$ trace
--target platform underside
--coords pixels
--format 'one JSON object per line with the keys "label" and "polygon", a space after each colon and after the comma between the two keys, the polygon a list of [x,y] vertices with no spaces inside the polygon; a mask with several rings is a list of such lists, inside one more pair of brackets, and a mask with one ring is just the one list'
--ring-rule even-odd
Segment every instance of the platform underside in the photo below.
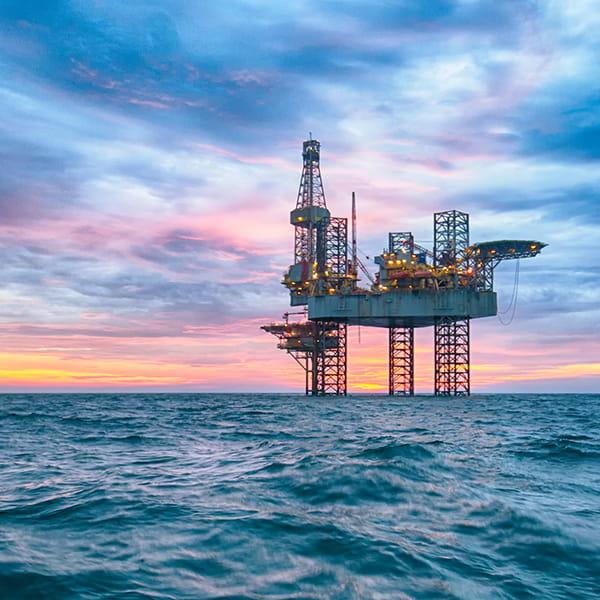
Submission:
{"label": "platform underside", "polygon": [[420,289],[411,291],[391,292],[379,294],[357,294],[322,296],[316,296],[308,298],[308,318],[312,320],[324,320],[355,325],[390,328],[391,327],[432,327],[438,317],[454,317],[458,319],[487,317],[497,315],[496,292],[481,292],[471,289],[425,290]]}
{"label": "platform underside", "polygon": [[330,317],[326,320],[335,322],[344,323],[348,325],[360,325],[366,327],[395,328],[420,328],[433,326],[435,322],[435,317],[352,317],[348,318],[340,317]]}

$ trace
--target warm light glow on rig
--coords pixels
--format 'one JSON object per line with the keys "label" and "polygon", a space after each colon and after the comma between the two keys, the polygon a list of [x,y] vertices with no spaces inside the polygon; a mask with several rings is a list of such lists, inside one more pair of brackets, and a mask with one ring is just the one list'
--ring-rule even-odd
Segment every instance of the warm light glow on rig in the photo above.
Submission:
{"label": "warm light glow on rig", "polygon": [[[298,217],[295,221],[295,260],[284,283],[292,293],[300,289],[291,299],[292,306],[306,305],[304,313],[285,313],[286,323],[289,314],[302,314],[310,325],[301,343],[271,326],[266,330],[280,337],[280,348],[287,350],[306,373],[306,393],[316,395],[346,395],[346,359],[347,327],[353,325],[389,329],[388,359],[390,372],[389,394],[414,394],[414,329],[434,326],[434,391],[436,395],[468,395],[470,391],[469,368],[470,321],[476,318],[494,316],[497,312],[492,276],[494,268],[503,260],[536,255],[544,244],[530,240],[501,240],[469,245],[469,214],[458,211],[445,211],[434,214],[434,252],[415,244],[412,233],[389,232],[388,247],[374,259],[380,270],[372,276],[356,257],[355,220],[355,193],[352,194],[352,247],[348,239],[348,218],[330,217],[322,190],[319,172],[307,168],[306,155],[296,210],[306,210],[310,217]],[[358,286],[358,266],[365,273],[371,285]],[[300,224],[303,219],[315,227],[314,232]],[[318,155],[318,144],[313,151]]]}

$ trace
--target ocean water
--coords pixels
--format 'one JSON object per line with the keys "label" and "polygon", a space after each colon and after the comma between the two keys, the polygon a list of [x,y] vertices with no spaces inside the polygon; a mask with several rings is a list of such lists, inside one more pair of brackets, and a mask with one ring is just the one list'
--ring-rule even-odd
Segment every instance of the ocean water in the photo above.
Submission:
{"label": "ocean water", "polygon": [[325,399],[291,395],[125,394],[0,395],[0,600],[141,599],[430,599],[600,599],[600,395],[492,395],[461,398],[358,396]]}

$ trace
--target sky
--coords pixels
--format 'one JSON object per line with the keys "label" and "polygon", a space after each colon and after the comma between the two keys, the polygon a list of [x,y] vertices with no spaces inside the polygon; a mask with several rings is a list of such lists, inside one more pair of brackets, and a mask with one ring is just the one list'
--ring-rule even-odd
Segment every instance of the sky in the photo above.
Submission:
{"label": "sky", "polygon": [[[321,141],[321,169],[328,207],[334,216],[349,216],[352,191],[358,203],[358,245],[366,264],[386,246],[388,231],[412,231],[418,244],[432,247],[433,212],[454,209],[470,213],[471,242],[502,239],[535,239],[549,244],[538,257],[520,261],[515,316],[508,310],[515,285],[515,261],[507,261],[495,270],[499,309],[505,316],[474,320],[471,329],[472,393],[600,392],[600,72],[600,0],[369,0],[225,0],[218,2],[179,0],[5,0],[0,3],[0,261],[0,392],[97,391],[303,392],[303,372],[259,326],[278,320],[289,307],[287,290],[279,282],[293,258],[293,232],[288,213],[295,205],[302,165],[302,142],[311,135]],[[387,330],[351,327],[349,332],[348,381],[350,393],[387,391]],[[424,394],[433,390],[432,330],[416,330],[416,388]]]}

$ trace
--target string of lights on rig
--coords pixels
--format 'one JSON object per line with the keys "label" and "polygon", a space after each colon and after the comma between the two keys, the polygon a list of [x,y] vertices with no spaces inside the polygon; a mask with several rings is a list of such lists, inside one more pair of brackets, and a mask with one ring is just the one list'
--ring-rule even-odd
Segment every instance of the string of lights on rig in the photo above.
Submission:
{"label": "string of lights on rig", "polygon": [[[439,395],[470,395],[470,319],[497,315],[497,299],[493,287],[493,271],[502,261],[536,256],[546,244],[531,240],[504,240],[469,244],[469,214],[454,210],[434,213],[434,246],[432,251],[417,245],[411,232],[389,232],[387,249],[373,260],[380,270],[372,277],[357,255],[355,198],[352,194],[352,240],[348,244],[348,219],[331,216],[326,204],[320,169],[320,142],[310,139],[303,143],[303,168],[296,205],[290,215],[290,222],[294,227],[294,261],[285,274],[282,283],[289,289],[291,307],[304,307],[303,311],[285,313],[283,322],[267,324],[261,328],[279,338],[278,348],[286,351],[305,371],[305,394],[320,395],[346,395],[347,326],[356,325],[388,328],[389,334],[389,372],[388,389],[390,395],[414,395],[414,328],[434,326],[434,394]],[[368,288],[359,287],[359,269],[371,283]]]}

